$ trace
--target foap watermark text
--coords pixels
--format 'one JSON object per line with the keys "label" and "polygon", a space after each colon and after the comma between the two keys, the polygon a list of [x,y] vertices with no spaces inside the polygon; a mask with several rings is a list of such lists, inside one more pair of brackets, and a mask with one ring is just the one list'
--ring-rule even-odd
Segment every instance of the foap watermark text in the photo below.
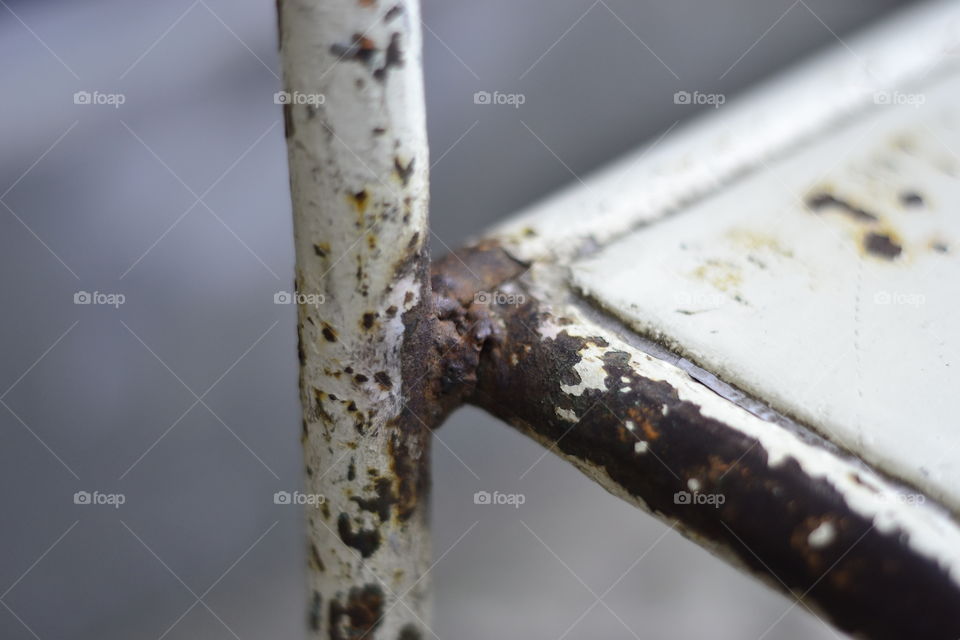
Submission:
{"label": "foap watermark text", "polygon": [[281,305],[295,304],[313,306],[317,307],[325,303],[325,296],[322,294],[305,294],[298,292],[279,291],[274,294],[274,304]]}
{"label": "foap watermark text", "polygon": [[92,292],[82,291],[78,291],[74,293],[73,300],[74,304],[81,305],[98,305],[111,306],[118,308],[125,303],[125,295],[121,293],[108,293],[96,291]]}
{"label": "foap watermark text", "polygon": [[315,508],[327,502],[323,494],[314,494],[297,491],[290,492],[286,491],[279,491],[274,494],[273,500],[274,504],[283,505],[311,506]]}
{"label": "foap watermark text", "polygon": [[706,93],[698,91],[689,92],[681,90],[676,92],[673,98],[674,104],[680,105],[711,106],[714,108],[718,108],[726,102],[726,95],[718,93]]}
{"label": "foap watermark text", "polygon": [[117,109],[126,102],[126,96],[121,93],[103,93],[99,91],[79,91],[73,94],[73,102],[77,105],[88,105],[111,106]]}
{"label": "foap watermark text", "polygon": [[498,491],[490,492],[481,490],[476,492],[473,497],[474,504],[479,505],[505,505],[512,506],[517,509],[526,502],[526,497],[524,494],[508,493],[503,493]]}
{"label": "foap watermark text", "polygon": [[504,93],[497,91],[492,92],[484,91],[479,91],[474,94],[473,98],[474,104],[481,105],[496,105],[511,106],[517,109],[526,102],[526,98],[525,94],[519,93]]}
{"label": "foap watermark text", "polygon": [[89,491],[77,491],[73,496],[73,503],[79,505],[111,506],[117,509],[126,502],[125,494],[119,493],[103,493],[99,491],[87,492]]}

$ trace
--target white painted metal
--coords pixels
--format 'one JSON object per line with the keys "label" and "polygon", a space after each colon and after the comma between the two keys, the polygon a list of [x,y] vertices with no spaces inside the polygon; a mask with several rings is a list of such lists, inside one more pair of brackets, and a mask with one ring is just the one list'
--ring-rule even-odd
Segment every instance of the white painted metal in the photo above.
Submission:
{"label": "white painted metal", "polygon": [[[425,504],[418,504],[409,519],[396,516],[398,437],[395,422],[403,410],[401,351],[404,339],[403,313],[421,305],[423,278],[415,259],[427,239],[428,159],[422,77],[419,2],[402,0],[385,7],[353,0],[283,0],[280,4],[287,132],[294,216],[301,361],[301,390],[308,491],[324,496],[323,508],[309,510],[312,637],[344,637],[362,634],[394,638],[429,628],[427,567],[431,558]],[[402,443],[403,451],[414,459],[425,455],[429,432]],[[383,504],[378,508],[362,508],[361,500]],[[389,496],[374,480],[386,480]]]}
{"label": "white painted metal", "polygon": [[[960,424],[954,391],[960,387],[960,163],[953,149],[960,149],[960,74],[901,90],[921,105],[879,106],[852,125],[819,138],[815,143],[756,172],[668,220],[633,233],[572,268],[576,287],[642,332],[664,342],[703,367],[805,423],[885,471],[901,477],[960,512]],[[824,200],[827,193],[845,205]],[[820,197],[818,209],[808,204]]]}
{"label": "white painted metal", "polygon": [[[514,257],[571,265],[568,282],[640,332],[657,338],[721,378],[803,422],[883,471],[903,479],[960,514],[960,425],[952,395],[960,385],[960,134],[957,116],[960,100],[956,53],[960,50],[960,4],[938,1],[913,8],[756,91],[534,207],[499,228],[499,237]],[[877,216],[875,222],[856,221],[856,214],[833,205],[811,213],[803,199],[827,192]],[[892,260],[863,251],[870,232],[902,245],[902,253]],[[911,191],[923,198],[922,207],[900,199]]]}
{"label": "white painted metal", "polygon": [[960,4],[952,1],[928,2],[897,13],[894,17],[802,64],[717,110],[673,130],[661,140],[641,148],[580,183],[576,183],[513,217],[495,231],[514,256],[524,259],[566,259],[682,208],[815,136],[846,118],[854,117],[880,92],[893,92],[953,61],[960,50]]}

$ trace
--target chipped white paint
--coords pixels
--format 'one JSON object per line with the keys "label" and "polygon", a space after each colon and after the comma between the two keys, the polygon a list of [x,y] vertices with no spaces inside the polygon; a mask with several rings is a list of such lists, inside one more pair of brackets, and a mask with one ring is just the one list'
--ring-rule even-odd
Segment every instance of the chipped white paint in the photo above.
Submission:
{"label": "chipped white paint", "polygon": [[521,259],[565,259],[617,238],[625,232],[660,218],[711,193],[747,171],[763,168],[763,164],[872,103],[874,93],[902,89],[906,81],[928,74],[951,60],[960,45],[960,6],[955,2],[930,2],[903,10],[861,36],[843,39],[849,46],[840,46],[803,64],[795,71],[781,74],[764,86],[688,124],[679,126],[663,139],[630,154],[586,180],[586,187],[578,183],[536,204],[496,230],[512,254]]}
{"label": "chipped white paint", "polygon": [[668,220],[635,232],[572,267],[574,285],[639,331],[667,344],[705,369],[805,423],[868,462],[908,482],[960,512],[960,420],[952,393],[960,386],[960,162],[960,73],[934,77],[898,92],[923,104],[880,105],[854,123],[776,162]]}
{"label": "chipped white paint", "polygon": [[648,450],[649,446],[647,442],[640,440],[635,443],[634,448],[635,453],[641,455],[645,454]]}
{"label": "chipped white paint", "polygon": [[[539,329],[542,337],[555,336],[565,331],[569,336],[590,339],[581,353],[586,356],[575,366],[582,382],[574,387],[563,386],[564,392],[578,396],[589,390],[606,391],[602,357],[606,352],[625,352],[630,355],[629,366],[641,378],[665,382],[675,389],[680,399],[696,406],[702,415],[715,419],[757,441],[757,446],[766,454],[770,467],[777,467],[792,459],[808,476],[826,481],[842,496],[850,509],[871,521],[879,532],[887,534],[901,532],[910,548],[942,566],[956,583],[960,585],[960,526],[943,508],[929,501],[911,500],[910,495],[858,460],[838,455],[820,446],[808,442],[776,423],[763,420],[697,382],[676,365],[652,356],[628,343],[614,331],[589,317],[575,300],[568,299],[562,292],[562,271],[548,265],[536,265],[527,272],[523,280],[537,300],[554,302],[545,306],[548,316]],[[594,466],[564,455],[614,494],[623,496],[624,490]],[[607,347],[596,346],[597,337],[606,341]],[[551,318],[565,318],[563,326]],[[649,450],[654,452],[655,446],[649,443]],[[543,440],[526,430],[539,441]]]}
{"label": "chipped white paint", "polygon": [[[538,204],[500,226],[495,235],[512,256],[536,263],[523,279],[537,300],[551,301],[553,317],[576,320],[571,325],[548,321],[538,327],[542,339],[570,336],[606,338],[609,347],[588,343],[576,368],[580,383],[559,388],[572,396],[605,389],[601,356],[610,349],[631,353],[630,365],[641,377],[666,382],[703,413],[756,440],[773,468],[794,460],[806,475],[825,480],[882,533],[900,532],[910,549],[939,563],[960,585],[960,443],[951,392],[958,387],[960,216],[960,129],[956,53],[960,48],[960,3],[931,2],[903,10],[881,25],[712,113]],[[758,417],[692,379],[667,356],[662,360],[630,345],[635,341],[567,296],[570,288],[589,296],[635,330],[664,341],[713,374],[802,421],[863,459],[847,457],[805,440],[775,422]],[[904,246],[895,261],[861,252],[866,233],[849,215],[829,206],[814,215],[801,202],[819,188],[879,216],[871,230]],[[602,468],[561,454],[613,493],[631,500]],[[807,542],[826,545],[837,536],[833,524],[822,524]],[[917,209],[903,189],[919,192],[926,206]],[[939,499],[953,513],[912,490],[910,484]],[[655,443],[637,442],[635,452],[655,452]],[[907,481],[907,488],[885,479],[890,472]]]}
{"label": "chipped white paint", "polygon": [[[407,624],[426,637],[428,580],[420,580],[430,561],[429,537],[423,505],[406,521],[400,522],[394,506],[385,521],[375,509],[362,510],[357,498],[378,498],[369,471],[389,481],[392,493],[399,489],[387,443],[395,428],[388,423],[402,412],[401,350],[404,332],[402,314],[420,304],[421,284],[414,269],[399,274],[396,269],[423,245],[427,232],[428,160],[420,53],[419,8],[416,0],[398,0],[387,6],[350,0],[281,0],[281,45],[285,86],[289,97],[285,106],[295,232],[297,290],[304,294],[324,294],[324,305],[299,307],[307,489],[325,495],[325,507],[308,513],[312,553],[308,575],[316,624],[311,637],[347,637],[370,630],[353,628],[346,613],[331,621],[336,602],[345,611],[352,597],[367,598],[363,604],[384,618],[377,623],[378,637],[400,637]],[[382,593],[382,607],[375,606],[377,597],[363,594]]]}
{"label": "chipped white paint", "polygon": [[832,522],[828,521],[824,521],[808,534],[808,544],[814,548],[823,548],[829,545],[835,540],[836,534],[836,530]]}
{"label": "chipped white paint", "polygon": [[690,478],[687,482],[688,489],[692,492],[696,492],[700,490],[701,484],[699,480],[695,478]]}
{"label": "chipped white paint", "polygon": [[574,411],[565,408],[557,407],[556,410],[556,414],[561,418],[569,422],[573,423],[577,423],[579,419]]}
{"label": "chipped white paint", "polygon": [[582,359],[574,368],[581,380],[575,385],[560,384],[562,392],[575,396],[580,396],[588,389],[603,389],[606,375],[601,366],[602,362],[601,358],[606,349],[590,343],[587,348],[582,354]]}

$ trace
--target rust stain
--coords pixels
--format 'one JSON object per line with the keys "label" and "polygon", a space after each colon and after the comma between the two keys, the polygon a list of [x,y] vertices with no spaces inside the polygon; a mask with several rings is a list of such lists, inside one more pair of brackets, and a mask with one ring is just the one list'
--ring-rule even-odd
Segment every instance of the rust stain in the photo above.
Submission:
{"label": "rust stain", "polygon": [[779,255],[785,257],[793,257],[794,255],[791,250],[783,246],[779,239],[772,235],[762,233],[746,229],[732,229],[727,232],[727,236],[733,243],[742,248],[750,250],[765,250]]}
{"label": "rust stain", "polygon": [[330,640],[373,640],[375,631],[381,625],[384,614],[385,597],[381,588],[375,584],[368,584],[361,587],[354,587],[350,589],[345,604],[337,599],[332,600],[329,605],[330,631]]}
{"label": "rust stain", "polygon": [[292,111],[292,105],[288,103],[285,103],[282,108],[284,123],[285,136],[287,139],[292,138],[295,134],[295,129]]}
{"label": "rust stain", "polygon": [[324,337],[327,341],[332,343],[337,341],[337,333],[330,324],[324,323],[321,332]]}
{"label": "rust stain", "polygon": [[901,244],[895,238],[892,233],[886,232],[875,232],[871,231],[864,236],[863,247],[869,254],[889,260],[893,260],[900,256],[903,251]]}
{"label": "rust stain", "polygon": [[918,193],[914,191],[906,191],[900,194],[900,201],[903,206],[909,208],[922,208],[925,206],[925,202],[922,196]]}
{"label": "rust stain", "polygon": [[350,60],[368,64],[373,60],[377,52],[377,48],[372,40],[361,33],[354,33],[348,45],[335,44],[330,47],[331,54],[342,60]]}
{"label": "rust stain", "polygon": [[400,37],[399,33],[393,33],[386,50],[384,63],[382,67],[374,71],[373,75],[375,79],[381,82],[385,82],[388,73],[391,68],[403,66],[404,62],[402,52],[400,45]]}
{"label": "rust stain", "polygon": [[380,546],[382,537],[379,528],[369,529],[363,529],[361,526],[354,531],[349,514],[344,513],[340,513],[337,522],[337,530],[342,542],[346,545],[358,551],[363,558],[368,558],[374,554]]}
{"label": "rust stain", "polygon": [[358,214],[362,216],[366,211],[369,200],[369,195],[366,189],[347,195],[348,201],[354,208]]}
{"label": "rust stain", "polygon": [[394,173],[405,187],[406,187],[413,172],[415,162],[415,158],[411,158],[407,163],[402,162],[399,157],[394,157]]}
{"label": "rust stain", "polygon": [[826,210],[835,210],[847,215],[852,219],[859,222],[876,222],[880,219],[874,214],[826,191],[820,191],[812,194],[807,197],[805,202],[810,209],[815,212],[820,212]]}
{"label": "rust stain", "polygon": [[389,9],[386,13],[384,17],[384,21],[388,22],[399,16],[404,10],[403,5],[397,4]]}
{"label": "rust stain", "polygon": [[732,262],[715,259],[707,259],[705,263],[695,269],[691,274],[695,278],[708,283],[715,288],[723,292],[733,292],[743,283],[743,277],[739,266]]}

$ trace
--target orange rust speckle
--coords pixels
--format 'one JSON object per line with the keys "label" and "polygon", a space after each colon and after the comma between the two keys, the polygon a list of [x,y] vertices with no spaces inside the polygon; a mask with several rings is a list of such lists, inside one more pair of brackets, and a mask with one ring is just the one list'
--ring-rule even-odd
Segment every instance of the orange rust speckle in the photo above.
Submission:
{"label": "orange rust speckle", "polygon": [[364,214],[366,210],[369,200],[369,194],[365,189],[358,192],[348,195],[347,199],[352,205],[354,207],[358,214]]}
{"label": "orange rust speckle", "polygon": [[706,282],[718,290],[725,292],[729,292],[736,289],[742,282],[742,277],[739,266],[730,262],[713,259],[709,259],[702,265],[696,268],[691,274],[695,278]]}
{"label": "orange rust speckle", "polygon": [[705,475],[712,481],[717,481],[729,470],[731,465],[726,461],[717,456],[713,455],[708,458],[709,466],[705,471]]}
{"label": "orange rust speckle", "polygon": [[660,437],[660,433],[653,427],[653,425],[646,421],[644,421],[640,425],[648,441],[655,441]]}

